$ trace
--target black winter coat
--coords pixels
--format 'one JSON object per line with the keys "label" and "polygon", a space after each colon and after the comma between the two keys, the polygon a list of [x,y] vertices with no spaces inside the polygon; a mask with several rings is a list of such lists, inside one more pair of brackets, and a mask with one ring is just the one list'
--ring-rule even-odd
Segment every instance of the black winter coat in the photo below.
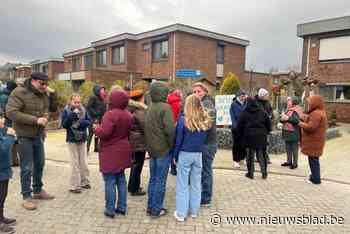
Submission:
{"label": "black winter coat", "polygon": [[93,88],[93,94],[89,99],[86,109],[93,122],[96,121],[100,123],[104,114],[106,111],[106,106],[105,102],[101,99],[99,93],[101,88],[105,88],[104,87],[97,85]]}
{"label": "black winter coat", "polygon": [[244,147],[248,148],[259,149],[263,148],[267,146],[267,136],[271,129],[271,122],[267,113],[260,108],[257,103],[255,99],[249,99],[247,105],[247,106],[240,116],[237,125],[236,131],[240,139],[240,143]]}

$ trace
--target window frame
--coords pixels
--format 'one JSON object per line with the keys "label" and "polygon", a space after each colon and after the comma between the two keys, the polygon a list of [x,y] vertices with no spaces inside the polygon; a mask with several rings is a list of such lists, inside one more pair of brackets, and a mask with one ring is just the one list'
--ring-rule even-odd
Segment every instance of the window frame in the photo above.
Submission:
{"label": "window frame", "polygon": [[[96,52],[96,67],[106,67],[107,65],[107,61],[108,63],[107,58],[107,48],[102,49],[98,50]],[[102,65],[99,61],[99,54],[102,53],[105,52],[105,63],[103,64]]]}
{"label": "window frame", "polygon": [[[224,64],[225,62],[225,45],[221,44],[217,44],[216,53],[216,64]],[[222,48],[222,59],[220,58],[219,53],[219,49]]]}
{"label": "window frame", "polygon": [[[89,70],[93,69],[93,53],[87,53],[89,54],[85,54],[84,57],[84,70]],[[91,57],[91,63],[89,67],[87,67],[87,57]]]}
{"label": "window frame", "polygon": [[[154,62],[158,62],[167,61],[169,58],[169,40],[168,38],[160,40],[152,41],[152,61]],[[163,57],[162,54],[164,53],[163,50],[163,43],[165,43],[166,41],[167,45],[166,57]],[[155,52],[156,46],[158,43],[160,46],[160,50],[159,48],[160,53],[160,57],[154,55],[158,52],[156,50]]]}
{"label": "window frame", "polygon": [[[126,57],[125,54],[125,45],[120,45],[116,46],[113,46],[112,49],[112,64],[115,65],[119,65],[127,63],[124,61],[126,60],[125,57]],[[116,49],[118,51],[119,61],[115,61],[115,57],[114,57]],[[121,56],[121,48],[123,48],[123,56]]]}

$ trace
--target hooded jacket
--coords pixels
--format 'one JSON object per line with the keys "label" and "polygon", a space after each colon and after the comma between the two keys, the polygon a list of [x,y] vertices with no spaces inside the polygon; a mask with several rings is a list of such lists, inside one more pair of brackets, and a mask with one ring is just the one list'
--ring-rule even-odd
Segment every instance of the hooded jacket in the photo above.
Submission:
{"label": "hooded jacket", "polygon": [[93,88],[93,95],[89,98],[87,106],[87,110],[90,117],[91,117],[92,121],[96,121],[99,122],[101,121],[103,116],[106,111],[106,104],[102,98],[100,96],[100,90],[105,87],[99,85],[95,85]]}
{"label": "hooded jacket", "polygon": [[132,117],[128,110],[126,109],[128,104],[129,98],[125,91],[115,90],[110,95],[109,102],[110,100],[109,109],[105,114],[102,119],[101,125],[95,130],[95,134],[101,139],[99,157],[100,171],[103,173],[118,173],[131,166],[131,146],[129,142],[129,138],[132,122]]}
{"label": "hooded jacket", "polygon": [[236,129],[238,135],[243,137],[240,138],[241,141],[240,144],[247,148],[257,149],[261,149],[267,146],[267,136],[271,130],[271,122],[266,112],[261,109],[258,105],[256,99],[248,99],[246,108],[244,109],[239,118]]}
{"label": "hooded jacket", "polygon": [[214,98],[210,96],[207,94],[202,98],[201,102],[203,106],[208,113],[211,118],[212,122],[212,126],[209,130],[208,133],[207,142],[205,142],[209,145],[215,145],[216,147],[217,141],[216,120],[216,115],[215,102]]}
{"label": "hooded jacket", "polygon": [[302,131],[301,144],[301,152],[308,156],[316,157],[320,157],[322,155],[326,139],[327,119],[323,100],[321,96],[317,95],[314,96],[310,96],[308,100],[309,108],[308,114],[305,121],[298,123]]}
{"label": "hooded jacket", "polygon": [[8,100],[6,108],[6,115],[9,119],[13,121],[13,126],[15,130],[18,137],[28,137],[32,138],[43,134],[44,127],[37,125],[37,119],[46,115],[46,113],[53,112],[57,111],[57,97],[55,93],[51,93],[49,97],[46,93],[41,93],[31,85],[31,79],[27,79],[24,83],[24,87],[17,87],[11,94]]}
{"label": "hooded jacket", "polygon": [[145,140],[145,113],[147,109],[147,106],[141,102],[138,102],[130,99],[129,101],[128,108],[129,111],[132,115],[133,119],[130,134],[130,141],[132,148],[133,152],[142,152],[146,151]]}
{"label": "hooded jacket", "polygon": [[172,112],[170,106],[166,103],[167,97],[169,90],[163,82],[156,82],[151,85],[150,92],[152,103],[146,112],[145,125],[146,147],[151,157],[163,157],[167,155],[173,147],[175,138],[175,125]]}
{"label": "hooded jacket", "polygon": [[0,181],[7,180],[11,178],[12,177],[11,160],[10,148],[13,143],[14,145],[14,137],[10,136],[6,134],[7,128],[0,128],[0,156],[1,154],[0,161]]}
{"label": "hooded jacket", "polygon": [[167,98],[167,102],[171,107],[173,115],[173,118],[176,123],[178,121],[179,115],[181,111],[181,97],[174,91],[175,92],[170,93]]}

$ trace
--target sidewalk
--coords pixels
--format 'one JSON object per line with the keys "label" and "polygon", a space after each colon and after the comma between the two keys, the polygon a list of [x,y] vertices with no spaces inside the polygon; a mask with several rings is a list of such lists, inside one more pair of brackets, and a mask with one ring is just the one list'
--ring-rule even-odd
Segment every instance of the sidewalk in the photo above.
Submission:
{"label": "sidewalk", "polygon": [[[320,160],[322,177],[326,180],[350,184],[350,125],[345,125],[341,127],[342,137],[330,140],[326,142],[325,152],[324,153]],[[46,158],[53,161],[60,162],[70,162],[70,156],[65,141],[65,134],[64,130],[58,130],[56,131],[50,131],[45,142]],[[271,174],[289,175],[293,176],[304,177],[308,176],[309,172],[307,157],[300,153],[299,158],[299,167],[294,170],[280,166],[286,159],[286,154],[273,155],[272,153],[270,156],[272,163],[268,167]],[[235,169],[232,165],[232,155],[230,150],[218,150],[213,165],[215,169],[242,170],[246,170],[245,166],[241,169]],[[91,165],[98,165],[98,157],[97,153],[91,152],[88,156],[88,163]],[[257,164],[256,168],[258,171],[259,167]],[[93,150],[93,146],[91,146],[91,150]]]}

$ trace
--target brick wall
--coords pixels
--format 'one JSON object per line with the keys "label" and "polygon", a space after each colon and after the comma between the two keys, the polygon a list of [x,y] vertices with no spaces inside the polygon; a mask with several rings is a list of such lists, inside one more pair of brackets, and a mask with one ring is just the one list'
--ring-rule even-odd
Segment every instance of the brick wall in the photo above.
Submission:
{"label": "brick wall", "polygon": [[[325,37],[332,37],[342,35],[346,32],[342,32],[341,34],[337,33],[330,33],[311,36],[310,51],[309,63],[310,61],[309,70],[309,77],[320,80],[320,81],[325,83],[344,82],[350,82],[350,63],[345,63],[340,61],[339,63],[323,63],[319,62],[318,57],[319,59],[320,38]],[[303,53],[306,54],[303,63],[303,71],[306,70],[306,66],[307,44],[308,40],[305,37],[303,49]],[[347,33],[350,35],[350,29]]]}
{"label": "brick wall", "polygon": [[[201,70],[205,77],[215,82],[216,80],[216,53],[218,41],[213,39],[201,37],[181,32],[176,32],[176,48],[178,48],[176,52],[176,69],[196,69]],[[229,72],[235,73],[239,77],[244,77],[245,53],[245,47],[238,45],[226,43],[224,51],[224,76]]]}
{"label": "brick wall", "polygon": [[64,62],[52,61],[51,60],[48,64],[48,74],[49,80],[51,80],[55,79],[57,74],[59,73],[63,73],[64,71]]}
{"label": "brick wall", "polygon": [[251,90],[253,93],[259,88],[264,88],[271,92],[272,86],[272,78],[270,74],[261,73],[253,72],[252,75],[252,79],[249,77],[251,77],[251,73],[248,71],[247,70],[244,74],[244,79],[240,79],[242,88],[247,92],[251,91],[250,90],[250,83],[251,85]]}
{"label": "brick wall", "polygon": [[[306,74],[307,59],[308,45],[308,39],[310,38],[309,68],[309,77],[316,79],[324,83],[329,83],[350,82],[350,63],[340,61],[336,63],[323,63],[319,61],[320,39],[330,37],[346,35],[350,35],[350,30],[347,31],[337,32],[308,36],[304,38],[303,47],[303,53],[302,70],[303,74]],[[337,112],[338,121],[346,122],[350,122],[350,103],[342,103],[328,102],[326,105],[326,109],[328,113],[334,110]]]}

